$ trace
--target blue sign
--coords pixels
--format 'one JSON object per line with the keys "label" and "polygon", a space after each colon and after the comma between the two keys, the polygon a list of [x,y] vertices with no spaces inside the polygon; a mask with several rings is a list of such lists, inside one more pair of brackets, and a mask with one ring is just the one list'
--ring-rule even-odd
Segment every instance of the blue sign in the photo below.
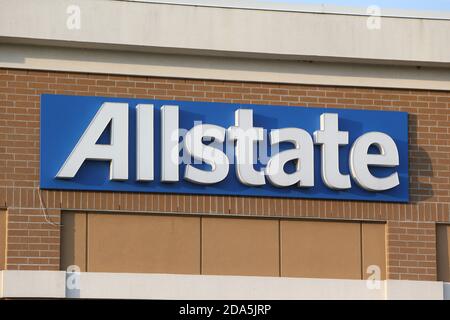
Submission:
{"label": "blue sign", "polygon": [[100,97],[53,95],[41,95],[41,147],[40,188],[45,189],[139,192],[324,199],[405,202],[409,201],[408,182],[408,114],[403,112],[258,105]]}

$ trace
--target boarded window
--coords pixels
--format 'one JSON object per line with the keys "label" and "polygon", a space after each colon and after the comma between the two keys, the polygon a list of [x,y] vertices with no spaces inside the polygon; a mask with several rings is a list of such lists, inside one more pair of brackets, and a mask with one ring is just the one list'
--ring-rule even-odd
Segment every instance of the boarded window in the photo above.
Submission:
{"label": "boarded window", "polygon": [[243,275],[266,276],[279,276],[279,229],[277,220],[220,218],[202,218],[202,268],[203,274],[220,275]]}
{"label": "boarded window", "polygon": [[450,225],[437,225],[437,268],[438,280],[441,281],[450,282]]}
{"label": "boarded window", "polygon": [[6,269],[6,251],[7,231],[7,215],[5,210],[0,210],[0,270],[2,270]]}
{"label": "boarded window", "polygon": [[[357,279],[364,279],[374,272],[379,272],[381,278],[385,278],[385,235],[384,224],[373,224],[346,222],[300,221],[281,221],[281,246],[282,276],[293,277]],[[369,267],[370,273],[367,273]]]}
{"label": "boarded window", "polygon": [[61,258],[63,270],[73,264],[79,266],[82,271],[99,272],[173,273],[200,274],[200,217],[182,217],[124,214],[63,213],[63,217]]}
{"label": "boarded window", "polygon": [[354,279],[364,279],[368,277],[367,270],[369,266],[379,268],[381,278],[385,279],[385,225],[373,223],[316,221],[247,218],[203,217],[138,214],[63,213],[61,257],[61,266],[64,270],[68,265],[78,265],[82,271],[101,272],[129,272],[191,274],[273,276]]}

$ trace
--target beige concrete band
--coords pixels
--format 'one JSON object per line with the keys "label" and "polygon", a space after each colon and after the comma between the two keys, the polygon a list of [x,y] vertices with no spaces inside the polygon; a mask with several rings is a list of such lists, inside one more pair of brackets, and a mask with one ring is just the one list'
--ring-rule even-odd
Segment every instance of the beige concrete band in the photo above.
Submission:
{"label": "beige concrete band", "polygon": [[393,88],[436,90],[450,90],[450,72],[444,68],[433,68],[425,67],[419,68],[408,66],[383,66],[369,64],[287,61],[260,59],[203,56],[100,50],[24,45],[0,44],[0,67],[33,70],[42,70],[150,76],[199,79],[260,82],[295,84]]}
{"label": "beige concrete band", "polygon": [[[269,58],[287,60],[316,60],[357,62],[358,60],[418,66],[450,66],[450,20],[440,20],[385,17],[374,15],[373,17],[350,15],[214,7],[106,0],[42,0],[38,1],[16,0],[0,0],[0,38],[7,42],[19,39],[25,42],[36,41],[68,41],[73,46],[83,47],[87,45],[98,48],[117,47],[150,52],[156,50],[167,52],[206,54],[226,56]],[[79,23],[72,23],[73,15],[80,17]],[[374,25],[370,19],[375,19]]]}

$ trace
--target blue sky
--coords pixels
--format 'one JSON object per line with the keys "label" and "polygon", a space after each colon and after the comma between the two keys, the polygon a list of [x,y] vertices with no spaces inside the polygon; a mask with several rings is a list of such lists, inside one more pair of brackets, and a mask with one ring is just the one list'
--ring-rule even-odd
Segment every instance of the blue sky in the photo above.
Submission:
{"label": "blue sky", "polygon": [[347,6],[353,6],[366,7],[370,5],[377,5],[382,8],[399,9],[427,10],[442,11],[450,11],[450,0],[268,0],[272,2],[289,3],[296,3],[319,4],[327,4]]}

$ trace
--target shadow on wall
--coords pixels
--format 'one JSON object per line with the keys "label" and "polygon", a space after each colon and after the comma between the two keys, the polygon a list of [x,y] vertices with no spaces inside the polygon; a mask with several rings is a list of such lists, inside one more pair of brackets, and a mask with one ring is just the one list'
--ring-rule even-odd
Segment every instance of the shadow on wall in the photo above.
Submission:
{"label": "shadow on wall", "polygon": [[409,145],[409,165],[410,187],[410,203],[416,204],[421,201],[428,200],[434,196],[433,186],[431,180],[434,176],[432,161],[427,151],[418,145],[418,141],[419,135],[417,130],[418,126],[418,119],[417,115],[409,114],[409,133],[410,138]]}

